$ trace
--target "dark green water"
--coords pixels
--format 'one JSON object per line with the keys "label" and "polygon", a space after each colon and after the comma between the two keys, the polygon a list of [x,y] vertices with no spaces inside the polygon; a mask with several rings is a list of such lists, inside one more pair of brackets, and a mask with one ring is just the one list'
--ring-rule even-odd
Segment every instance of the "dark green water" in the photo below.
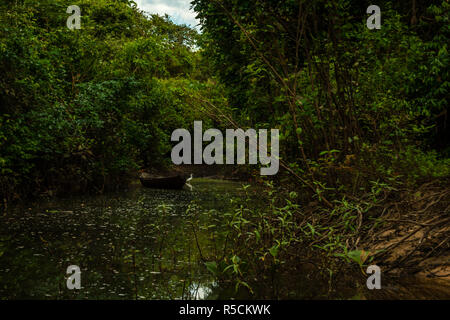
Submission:
{"label": "dark green water", "polygon": [[[137,186],[126,192],[96,196],[73,197],[65,199],[54,199],[11,209],[0,218],[0,299],[208,299],[245,297],[223,284],[218,285],[203,263],[223,255],[223,240],[216,237],[225,222],[224,212],[231,207],[230,199],[243,195],[242,183],[216,180],[199,180],[193,179],[193,190],[186,189],[177,191],[147,189]],[[274,296],[262,295],[266,297],[359,299],[372,298],[442,298],[448,294],[448,287],[428,283],[423,284],[409,279],[402,283],[394,282],[388,283],[387,289],[370,292],[365,288],[365,280],[351,275],[345,279],[349,284],[327,296],[326,284],[316,283],[307,276],[288,274],[275,285],[282,290]],[[66,268],[75,264],[81,268],[81,290],[68,290],[66,286]],[[299,284],[293,293],[282,293],[285,282]],[[258,201],[257,190],[253,190],[254,198]]]}
{"label": "dark green water", "polygon": [[[207,221],[211,228],[219,228],[223,220],[220,215],[234,196],[239,196],[242,184],[234,182],[209,180],[193,180],[193,190],[159,190],[137,187],[127,192],[97,196],[72,197],[68,199],[58,199],[31,205],[27,208],[15,208],[0,218],[0,299],[42,298],[55,299],[63,298],[118,299],[195,299],[214,298],[215,282],[199,257],[198,245],[204,258],[218,252],[220,239],[211,239],[211,230],[191,224],[193,214],[200,221]],[[81,268],[81,290],[67,290],[66,285],[66,268],[72,264]],[[204,213],[199,216],[195,209],[200,204]]]}

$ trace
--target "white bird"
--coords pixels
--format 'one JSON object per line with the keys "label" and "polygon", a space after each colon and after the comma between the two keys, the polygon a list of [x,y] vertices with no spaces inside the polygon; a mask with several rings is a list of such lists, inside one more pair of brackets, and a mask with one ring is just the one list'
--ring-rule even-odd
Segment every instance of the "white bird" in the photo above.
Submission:
{"label": "white bird", "polygon": [[190,176],[186,181],[187,182],[193,179],[193,175],[192,172]]}

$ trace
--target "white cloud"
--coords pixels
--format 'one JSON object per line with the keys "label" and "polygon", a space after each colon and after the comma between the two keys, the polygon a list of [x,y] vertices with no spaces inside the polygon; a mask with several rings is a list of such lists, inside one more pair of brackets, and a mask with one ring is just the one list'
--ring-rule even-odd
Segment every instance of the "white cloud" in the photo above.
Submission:
{"label": "white cloud", "polygon": [[192,27],[196,27],[199,22],[195,18],[196,15],[194,11],[190,9],[190,0],[135,0],[135,1],[140,9],[149,13],[156,13],[162,15],[167,14],[171,17],[172,21],[178,24],[186,24]]}

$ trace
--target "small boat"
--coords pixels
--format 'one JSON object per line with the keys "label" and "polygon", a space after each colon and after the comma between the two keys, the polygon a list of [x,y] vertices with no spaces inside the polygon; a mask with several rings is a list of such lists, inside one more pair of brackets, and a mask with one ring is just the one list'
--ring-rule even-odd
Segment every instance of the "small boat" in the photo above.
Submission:
{"label": "small boat", "polygon": [[140,180],[143,186],[149,188],[172,189],[182,189],[187,180],[184,176],[177,174],[178,175],[169,176],[163,177],[165,176],[150,176],[140,177]]}

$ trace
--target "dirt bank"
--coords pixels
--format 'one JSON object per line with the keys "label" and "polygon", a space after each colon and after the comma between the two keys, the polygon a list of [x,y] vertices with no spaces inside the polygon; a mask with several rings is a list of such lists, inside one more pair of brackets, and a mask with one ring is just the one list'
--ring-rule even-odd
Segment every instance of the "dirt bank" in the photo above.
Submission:
{"label": "dirt bank", "polygon": [[364,246],[369,248],[370,252],[376,252],[374,261],[381,266],[386,273],[401,275],[414,275],[418,277],[433,278],[450,281],[450,245],[449,241],[450,229],[450,191],[448,187],[450,181],[432,181],[424,184],[416,190],[400,190],[396,192],[396,197],[386,202],[382,207],[381,214],[377,217],[383,220],[383,227],[370,230],[364,242]]}

